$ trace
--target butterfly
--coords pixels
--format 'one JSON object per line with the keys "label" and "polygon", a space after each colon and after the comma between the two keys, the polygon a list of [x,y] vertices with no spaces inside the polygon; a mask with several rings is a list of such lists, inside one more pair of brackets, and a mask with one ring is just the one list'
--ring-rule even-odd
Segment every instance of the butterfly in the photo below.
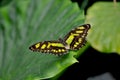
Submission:
{"label": "butterfly", "polygon": [[34,44],[28,48],[31,50],[37,52],[45,53],[49,53],[54,54],[59,56],[65,54],[70,50],[78,50],[83,46],[84,46],[87,41],[86,40],[87,33],[91,26],[89,25],[91,24],[85,24],[80,26],[79,26],[74,29],[73,29],[66,35],[65,36],[62,40],[62,38],[57,39],[59,40],[47,41],[39,42],[35,44]]}

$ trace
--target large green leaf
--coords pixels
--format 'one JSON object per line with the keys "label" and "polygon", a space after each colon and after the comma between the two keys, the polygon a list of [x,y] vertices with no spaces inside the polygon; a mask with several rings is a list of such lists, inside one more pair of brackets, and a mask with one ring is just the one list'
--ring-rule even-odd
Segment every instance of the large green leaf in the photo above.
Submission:
{"label": "large green leaf", "polygon": [[120,9],[119,11],[120,7],[120,3],[115,4],[112,2],[98,2],[96,3],[90,8],[89,9],[87,13],[88,13],[87,17],[87,21],[85,21],[89,23],[93,26],[92,27],[90,31],[88,36],[88,40],[94,48],[100,51],[109,53],[114,52],[119,53],[120,55]]}
{"label": "large green leaf", "polygon": [[39,79],[43,79],[52,77],[56,75],[62,71],[66,68],[71,65],[78,61],[73,57],[79,53],[77,52],[71,51],[70,53],[64,56],[59,57],[54,55],[35,52],[30,51],[28,48],[31,45],[37,42],[46,40],[58,40],[59,37],[64,37],[68,31],[77,26],[78,25],[83,24],[84,20],[83,11],[80,11],[77,5],[72,3],[68,0],[18,0],[14,0],[12,3],[5,7],[0,8],[0,79],[5,80],[32,80],[36,78]]}

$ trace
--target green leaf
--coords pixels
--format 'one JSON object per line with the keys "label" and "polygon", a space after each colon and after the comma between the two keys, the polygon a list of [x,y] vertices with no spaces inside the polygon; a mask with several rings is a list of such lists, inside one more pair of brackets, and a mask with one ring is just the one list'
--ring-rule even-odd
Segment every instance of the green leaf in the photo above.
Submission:
{"label": "green leaf", "polygon": [[110,53],[115,52],[119,54],[120,54],[120,44],[119,46],[120,42],[120,15],[119,17],[120,11],[120,3],[115,4],[111,2],[99,2],[95,3],[91,8],[89,8],[87,17],[87,21],[85,21],[89,23],[93,26],[92,27],[90,31],[88,36],[88,40],[93,47],[98,50],[102,52]]}
{"label": "green leaf", "polygon": [[0,8],[0,79],[5,80],[24,80],[43,79],[53,77],[58,74],[77,61],[77,60],[73,57],[79,53],[77,52],[72,51],[66,55],[60,57],[53,55],[49,54],[45,54],[37,52],[33,52],[28,49],[31,45],[37,42],[51,40],[58,40],[59,37],[65,37],[63,36],[72,29],[81,24],[83,24],[84,20],[84,16],[83,11],[79,10],[78,6],[77,5],[72,3],[68,0],[23,0],[18,0],[20,1],[14,0],[10,5]]}

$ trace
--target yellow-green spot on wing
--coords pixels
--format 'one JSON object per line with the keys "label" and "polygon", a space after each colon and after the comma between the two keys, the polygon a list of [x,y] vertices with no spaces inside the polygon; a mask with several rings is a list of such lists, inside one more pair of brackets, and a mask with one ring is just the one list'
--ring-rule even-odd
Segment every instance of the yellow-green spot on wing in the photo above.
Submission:
{"label": "yellow-green spot on wing", "polygon": [[58,52],[61,52],[61,49],[59,49]]}
{"label": "yellow-green spot on wing", "polygon": [[82,43],[82,38],[79,38],[78,42],[79,40],[79,43]]}
{"label": "yellow-green spot on wing", "polygon": [[79,27],[76,28],[78,29],[85,29],[85,27],[81,26]]}
{"label": "yellow-green spot on wing", "polygon": [[75,47],[77,47],[76,43],[74,46]]}
{"label": "yellow-green spot on wing", "polygon": [[71,35],[67,38],[66,42],[68,45],[71,44],[71,43],[74,38],[74,37],[75,36]]}
{"label": "yellow-green spot on wing", "polygon": [[78,36],[80,35],[76,33],[72,33],[74,34],[71,34],[71,36]]}
{"label": "yellow-green spot on wing", "polygon": [[78,42],[74,43],[77,45],[80,43]]}
{"label": "yellow-green spot on wing", "polygon": [[51,44],[52,43],[48,42],[47,48],[50,48]]}
{"label": "yellow-green spot on wing", "polygon": [[59,47],[63,47],[65,46],[61,43],[50,43],[50,45]]}
{"label": "yellow-green spot on wing", "polygon": [[47,44],[43,44],[41,47],[41,49],[45,49],[46,45]]}
{"label": "yellow-green spot on wing", "polygon": [[37,43],[35,46],[35,48],[39,48],[40,44],[41,43]]}
{"label": "yellow-green spot on wing", "polygon": [[65,50],[63,49],[60,51],[65,52]]}
{"label": "yellow-green spot on wing", "polygon": [[83,33],[83,31],[76,31],[76,33]]}

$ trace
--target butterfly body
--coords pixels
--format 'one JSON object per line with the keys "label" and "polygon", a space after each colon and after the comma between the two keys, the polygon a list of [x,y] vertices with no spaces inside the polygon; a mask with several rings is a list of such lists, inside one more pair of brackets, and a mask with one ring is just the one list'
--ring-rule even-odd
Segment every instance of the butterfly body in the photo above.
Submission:
{"label": "butterfly body", "polygon": [[36,51],[44,53],[51,53],[57,55],[61,55],[66,53],[70,50],[78,50],[83,46],[84,46],[86,42],[86,38],[88,30],[90,29],[90,25],[89,24],[85,24],[85,25],[78,26],[78,27],[70,31],[63,39],[61,38],[58,39],[60,40],[53,41],[49,41],[39,42],[29,47],[30,50],[35,51]]}

